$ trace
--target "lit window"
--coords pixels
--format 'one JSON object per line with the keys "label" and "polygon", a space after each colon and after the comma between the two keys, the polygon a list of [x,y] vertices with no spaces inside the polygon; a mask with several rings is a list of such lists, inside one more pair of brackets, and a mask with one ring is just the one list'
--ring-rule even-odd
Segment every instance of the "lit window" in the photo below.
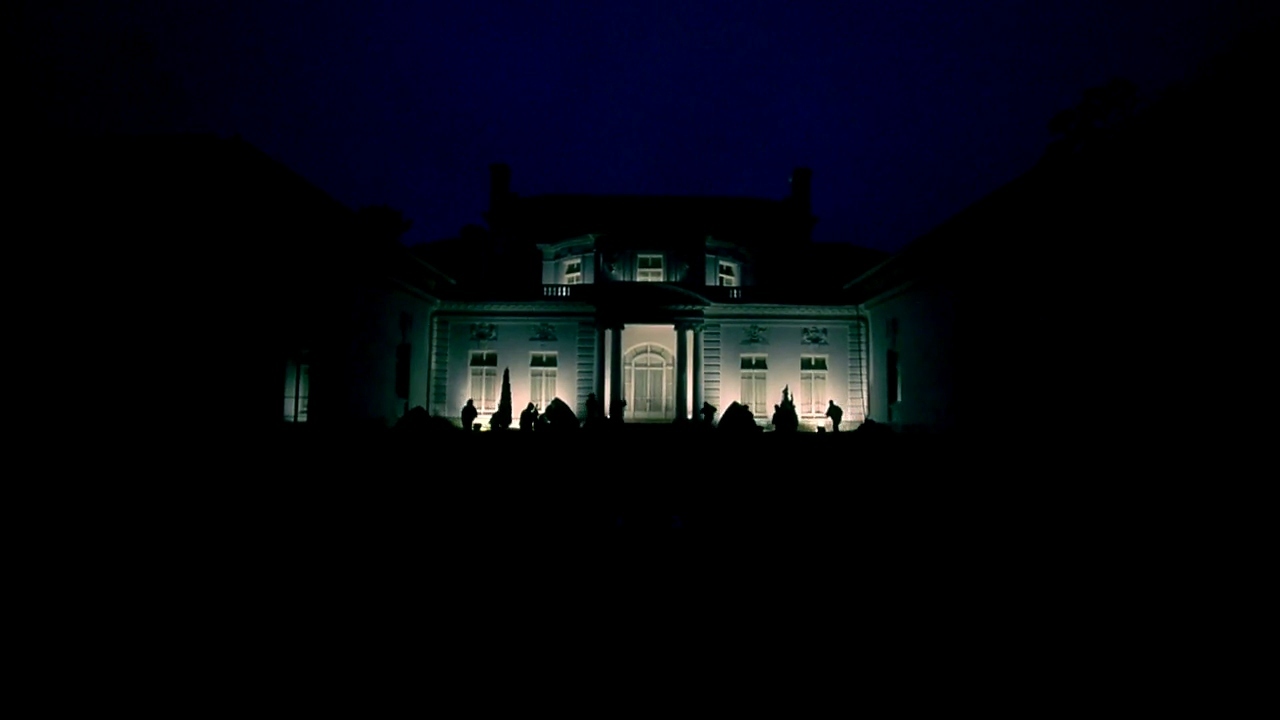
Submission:
{"label": "lit window", "polygon": [[541,411],[545,411],[552,399],[556,398],[556,387],[558,356],[554,353],[533,353],[531,357],[530,380],[530,401]]}
{"label": "lit window", "polygon": [[575,260],[570,262],[566,265],[565,278],[565,284],[573,285],[582,283],[582,264],[581,260]]}
{"label": "lit window", "polygon": [[827,404],[827,356],[805,355],[801,357],[800,389],[799,398],[799,413],[804,416],[820,417],[825,415]]}
{"label": "lit window", "polygon": [[470,397],[479,413],[491,413],[497,411],[498,391],[497,360],[495,351],[472,351],[470,357]]}
{"label": "lit window", "polygon": [[637,279],[640,281],[661,282],[665,279],[664,274],[663,255],[640,255],[638,258],[638,266]]}
{"label": "lit window", "polygon": [[767,355],[742,355],[741,360],[741,383],[740,402],[744,405],[754,414],[768,417],[767,382]]}
{"label": "lit window", "polygon": [[289,422],[306,422],[309,390],[309,365],[296,361],[289,361],[286,365],[284,403],[284,421]]}
{"label": "lit window", "polygon": [[730,287],[738,285],[737,272],[737,267],[735,264],[720,262],[718,273],[718,285]]}

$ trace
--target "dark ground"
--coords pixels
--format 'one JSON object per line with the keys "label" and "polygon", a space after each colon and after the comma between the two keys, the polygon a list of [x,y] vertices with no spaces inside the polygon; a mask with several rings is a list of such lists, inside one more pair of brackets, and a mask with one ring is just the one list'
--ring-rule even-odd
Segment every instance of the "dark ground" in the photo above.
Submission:
{"label": "dark ground", "polygon": [[[368,674],[396,684],[423,675],[473,688],[505,669],[523,674],[565,651],[591,664],[607,655],[686,660],[723,653],[774,678],[779,662],[829,687],[870,686],[915,699],[1007,698],[1011,688],[1065,701],[1150,679],[1151,658],[1172,664],[1234,618],[1214,605],[1213,597],[1249,597],[1243,557],[1261,526],[1226,522],[1199,480],[1002,445],[998,456],[979,443],[934,438],[758,435],[744,438],[648,433],[642,450],[626,435],[542,437],[511,435],[348,435],[210,439],[144,456],[136,443],[86,457],[77,471],[38,478],[39,492],[10,498],[16,565],[30,565],[16,594],[40,607],[44,651],[57,661],[120,668],[133,684],[105,683],[98,698],[158,685],[217,703],[268,688],[317,704]],[[126,653],[146,655],[146,678],[130,674]]]}

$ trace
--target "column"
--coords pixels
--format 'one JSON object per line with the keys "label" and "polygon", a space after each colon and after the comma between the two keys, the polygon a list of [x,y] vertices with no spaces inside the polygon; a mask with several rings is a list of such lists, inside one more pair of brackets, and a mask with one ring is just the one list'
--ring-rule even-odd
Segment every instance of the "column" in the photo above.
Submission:
{"label": "column", "polygon": [[608,412],[611,421],[618,421],[622,417],[614,417],[616,409],[623,398],[623,389],[622,334],[623,326],[619,324],[611,328],[610,359],[610,383]]}
{"label": "column", "polygon": [[705,401],[703,388],[704,376],[703,349],[703,325],[699,323],[692,326],[693,336],[693,359],[692,363],[693,381],[693,412],[697,418]]}
{"label": "column", "polygon": [[688,335],[689,325],[685,323],[677,323],[675,327],[677,343],[676,380],[676,420],[688,420],[688,399],[687,395],[689,386],[689,350]]}

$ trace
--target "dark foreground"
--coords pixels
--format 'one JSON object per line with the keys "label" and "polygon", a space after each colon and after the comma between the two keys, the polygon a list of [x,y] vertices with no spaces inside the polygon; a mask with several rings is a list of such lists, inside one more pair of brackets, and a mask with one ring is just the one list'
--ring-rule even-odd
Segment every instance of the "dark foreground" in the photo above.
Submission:
{"label": "dark foreground", "polygon": [[[313,435],[207,438],[184,444],[132,441],[78,456],[85,465],[35,482],[34,498],[11,495],[10,514],[19,519],[13,556],[28,566],[20,592],[57,622],[43,626],[45,648],[95,669],[120,668],[123,650],[151,658],[144,686],[104,682],[104,694],[176,687],[182,696],[236,703],[237,694],[293,678],[330,678],[325,687],[297,690],[297,697],[324,701],[364,670],[384,680],[445,670],[448,684],[486,679],[503,662],[526,673],[568,647],[592,664],[607,653],[672,659],[715,649],[766,669],[808,657],[825,685],[843,688],[838,671],[903,696],[938,694],[918,681],[931,665],[955,681],[975,672],[1000,695],[1063,675],[1045,671],[1044,660],[1132,681],[1131,652],[1173,657],[1196,640],[1185,627],[1201,598],[1266,574],[1243,574],[1235,549],[1259,546],[1247,524],[1208,523],[1218,513],[1198,479],[1140,472],[1144,467],[1042,452],[1026,445],[993,449],[939,438],[824,436],[713,437],[644,431],[624,436]],[[994,654],[1009,661],[995,677],[983,658]],[[568,636],[587,636],[587,646],[567,644]]]}

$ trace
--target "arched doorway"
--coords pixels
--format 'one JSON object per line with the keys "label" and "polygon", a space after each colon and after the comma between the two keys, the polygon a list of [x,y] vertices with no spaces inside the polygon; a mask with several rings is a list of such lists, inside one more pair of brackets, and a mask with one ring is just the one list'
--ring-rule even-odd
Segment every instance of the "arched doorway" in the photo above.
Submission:
{"label": "arched doorway", "polygon": [[642,420],[673,420],[675,415],[674,380],[674,355],[668,348],[652,343],[645,343],[629,349],[624,355],[624,397],[627,403],[626,415],[629,419]]}

